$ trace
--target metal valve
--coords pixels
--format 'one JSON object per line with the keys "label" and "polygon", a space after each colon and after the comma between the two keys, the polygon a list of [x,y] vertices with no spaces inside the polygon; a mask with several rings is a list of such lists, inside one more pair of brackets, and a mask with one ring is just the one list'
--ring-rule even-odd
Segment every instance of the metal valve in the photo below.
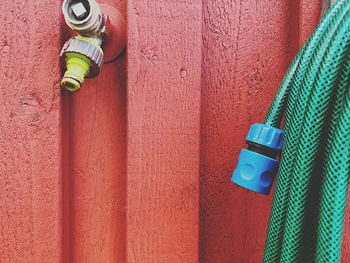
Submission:
{"label": "metal valve", "polygon": [[62,6],[62,10],[67,25],[76,32],[79,36],[73,37],[66,42],[63,47],[60,54],[61,64],[66,70],[61,82],[62,87],[70,91],[76,91],[81,88],[85,78],[91,78],[96,77],[99,73],[104,60],[110,61],[118,56],[124,48],[126,43],[125,30],[125,19],[117,9],[107,5],[100,5],[94,0],[65,0]]}

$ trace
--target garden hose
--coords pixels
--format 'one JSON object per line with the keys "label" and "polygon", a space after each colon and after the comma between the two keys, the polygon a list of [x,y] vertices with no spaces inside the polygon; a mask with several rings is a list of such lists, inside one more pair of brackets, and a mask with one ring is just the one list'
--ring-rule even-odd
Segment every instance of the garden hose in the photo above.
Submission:
{"label": "garden hose", "polygon": [[[248,150],[243,149],[236,169],[232,177],[232,181],[257,192],[268,193],[272,183],[275,167],[272,164],[274,156],[268,154],[273,150],[278,150],[277,141],[279,128],[284,117],[282,150],[266,240],[263,262],[269,263],[282,262],[340,262],[342,234],[350,171],[350,8],[350,0],[338,0],[321,21],[314,32],[292,62],[277,92],[262,126],[257,130],[253,125],[247,138]],[[272,165],[268,167],[259,163],[251,164],[251,160],[244,156],[247,151],[261,161],[265,158]],[[275,144],[267,143],[276,140]],[[266,176],[272,180],[266,181]]]}

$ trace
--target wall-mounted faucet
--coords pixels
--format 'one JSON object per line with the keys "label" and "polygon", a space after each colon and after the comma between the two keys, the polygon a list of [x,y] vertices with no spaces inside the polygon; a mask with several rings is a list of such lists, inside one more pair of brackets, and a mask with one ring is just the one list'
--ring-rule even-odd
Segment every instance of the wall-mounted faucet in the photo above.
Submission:
{"label": "wall-mounted faucet", "polygon": [[109,61],[114,59],[121,53],[125,46],[126,41],[125,24],[125,19],[117,9],[108,5],[101,4],[101,6],[94,0],[65,0],[62,6],[62,10],[67,25],[76,32],[78,36],[73,37],[66,42],[62,48],[60,56],[62,65],[66,70],[61,82],[61,86],[66,89],[72,91],[76,91],[80,89],[84,81],[84,78],[91,78],[96,77],[99,73],[104,60]]}

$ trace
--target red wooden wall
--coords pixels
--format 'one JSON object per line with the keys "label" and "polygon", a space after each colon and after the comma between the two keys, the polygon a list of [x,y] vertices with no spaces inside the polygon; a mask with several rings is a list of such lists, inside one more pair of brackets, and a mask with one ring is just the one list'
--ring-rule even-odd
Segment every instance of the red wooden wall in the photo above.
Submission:
{"label": "red wooden wall", "polygon": [[57,58],[58,49],[61,44],[60,34],[61,22],[59,10],[61,4],[57,1],[9,1],[1,0],[0,6],[0,148],[0,262],[61,262],[62,258],[62,141],[61,99],[59,85],[60,75],[60,69]]}
{"label": "red wooden wall", "polygon": [[[128,38],[127,49],[116,62],[104,65],[100,77],[86,81],[82,90],[74,94],[60,90],[59,83],[61,76],[58,55],[61,47],[67,36],[60,11],[60,1],[54,0],[10,1],[0,0],[0,152],[0,262],[65,262],[126,262],[130,263],[197,262],[261,262],[272,196],[262,196],[235,186],[230,179],[247,131],[252,123],[262,121],[275,92],[292,58],[318,22],[321,5],[321,0],[254,0],[238,1],[186,0],[178,1],[156,0],[106,0],[102,1],[118,8],[128,19]],[[350,259],[350,218],[347,214],[343,250],[343,263]]]}
{"label": "red wooden wall", "polygon": [[292,58],[319,20],[320,1],[216,1],[206,0],[203,7],[203,46],[202,71],[201,154],[200,251],[200,262],[261,262],[273,194],[266,196],[246,190],[231,183],[229,179],[234,169],[241,148],[245,146],[245,138],[251,124],[263,121],[276,90]]}

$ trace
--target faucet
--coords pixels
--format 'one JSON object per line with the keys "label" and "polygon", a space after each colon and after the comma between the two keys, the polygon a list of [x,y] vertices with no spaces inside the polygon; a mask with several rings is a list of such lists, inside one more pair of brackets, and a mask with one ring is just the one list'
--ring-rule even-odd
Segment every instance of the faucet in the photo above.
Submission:
{"label": "faucet", "polygon": [[78,35],[71,38],[65,43],[61,51],[60,56],[61,64],[66,70],[61,82],[62,87],[70,91],[76,91],[81,88],[85,78],[93,78],[98,76],[106,55],[109,61],[114,59],[121,53],[125,46],[126,41],[125,24],[125,19],[117,9],[108,5],[101,4],[101,6],[94,0],[63,0],[62,9],[66,24],[78,34]]}

